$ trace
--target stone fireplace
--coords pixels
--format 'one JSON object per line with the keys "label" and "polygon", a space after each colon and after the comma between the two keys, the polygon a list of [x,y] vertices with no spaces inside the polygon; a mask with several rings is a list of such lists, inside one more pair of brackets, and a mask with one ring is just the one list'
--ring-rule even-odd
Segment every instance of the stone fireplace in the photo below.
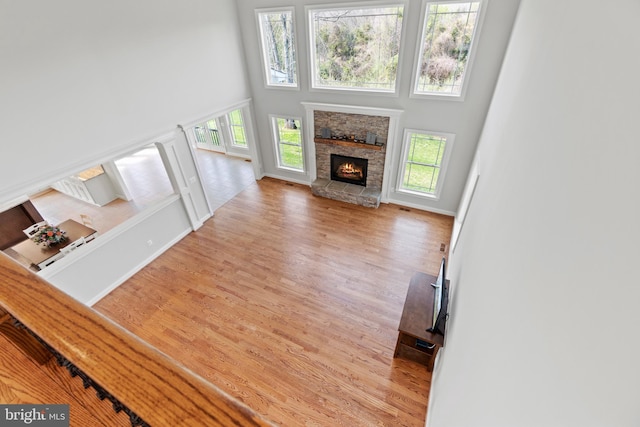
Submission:
{"label": "stone fireplace", "polygon": [[[378,207],[381,199],[386,149],[386,144],[389,125],[389,117],[376,116],[316,110],[314,114],[314,137],[317,180],[312,184],[312,192],[316,195],[370,207]],[[336,173],[337,164],[335,159],[346,159],[346,162],[339,162],[346,168],[339,177]],[[375,135],[375,142],[366,143],[366,135]],[[323,138],[322,132],[327,133],[330,129],[330,138]]]}
{"label": "stone fireplace", "polygon": [[[306,135],[309,141],[314,141],[310,148],[311,153],[309,167],[312,180],[311,189],[314,195],[320,196],[368,207],[378,207],[388,190],[389,182],[385,177],[388,173],[386,166],[390,148],[394,143],[394,136],[401,110],[396,110],[368,107],[303,102],[307,115],[307,123],[313,124],[307,127]],[[337,174],[332,159],[338,156],[359,160],[355,164],[344,165],[341,172]]]}

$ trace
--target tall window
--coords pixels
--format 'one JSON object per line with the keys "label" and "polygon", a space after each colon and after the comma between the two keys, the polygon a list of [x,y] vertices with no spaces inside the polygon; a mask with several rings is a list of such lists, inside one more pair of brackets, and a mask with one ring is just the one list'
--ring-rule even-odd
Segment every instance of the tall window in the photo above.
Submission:
{"label": "tall window", "polygon": [[425,3],[425,17],[417,65],[414,94],[434,95],[461,96],[466,73],[468,72],[468,65],[479,16],[481,1],[461,2],[442,1]]}
{"label": "tall window", "polygon": [[455,135],[440,133],[406,130],[404,135],[402,164],[400,169],[398,183],[398,191],[438,198],[444,177],[444,169]]}
{"label": "tall window", "polygon": [[256,10],[261,39],[266,86],[298,87],[294,25],[292,8],[282,9]]}
{"label": "tall window", "polygon": [[312,83],[313,88],[321,88],[363,90],[381,92],[396,92],[396,78],[400,51],[403,16],[403,5],[394,5],[383,7],[351,7],[324,9],[308,9],[310,38]]}
{"label": "tall window", "polygon": [[241,109],[238,109],[231,112],[228,116],[230,129],[232,137],[232,145],[242,147],[247,147],[247,142],[245,129],[244,122]]}
{"label": "tall window", "polygon": [[304,171],[304,158],[302,140],[302,133],[301,120],[297,118],[271,116],[272,129],[276,146],[278,168],[287,169],[297,171]]}

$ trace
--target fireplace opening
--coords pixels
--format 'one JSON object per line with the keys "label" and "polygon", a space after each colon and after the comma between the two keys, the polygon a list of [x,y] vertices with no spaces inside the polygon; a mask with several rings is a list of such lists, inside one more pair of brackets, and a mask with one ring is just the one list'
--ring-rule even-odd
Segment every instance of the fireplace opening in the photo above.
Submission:
{"label": "fireplace opening", "polygon": [[367,159],[331,154],[331,180],[366,186],[368,160]]}

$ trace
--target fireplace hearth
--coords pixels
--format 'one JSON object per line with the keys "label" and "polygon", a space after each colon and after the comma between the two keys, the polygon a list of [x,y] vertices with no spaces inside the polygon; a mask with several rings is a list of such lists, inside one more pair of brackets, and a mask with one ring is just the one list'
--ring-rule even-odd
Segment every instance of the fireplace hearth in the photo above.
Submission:
{"label": "fireplace hearth", "polygon": [[340,155],[331,153],[331,180],[364,186],[366,186],[368,163],[368,159]]}

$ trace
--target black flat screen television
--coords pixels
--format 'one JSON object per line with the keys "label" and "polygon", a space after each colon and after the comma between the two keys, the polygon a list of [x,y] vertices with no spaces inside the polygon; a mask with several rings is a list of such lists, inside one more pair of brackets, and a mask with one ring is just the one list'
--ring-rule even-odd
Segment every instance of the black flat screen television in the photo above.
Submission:
{"label": "black flat screen television", "polygon": [[446,261],[443,256],[441,263],[440,270],[437,278],[436,283],[432,284],[435,290],[433,313],[432,327],[426,330],[429,332],[436,333],[444,336],[446,327],[448,300],[448,289],[446,281]]}

